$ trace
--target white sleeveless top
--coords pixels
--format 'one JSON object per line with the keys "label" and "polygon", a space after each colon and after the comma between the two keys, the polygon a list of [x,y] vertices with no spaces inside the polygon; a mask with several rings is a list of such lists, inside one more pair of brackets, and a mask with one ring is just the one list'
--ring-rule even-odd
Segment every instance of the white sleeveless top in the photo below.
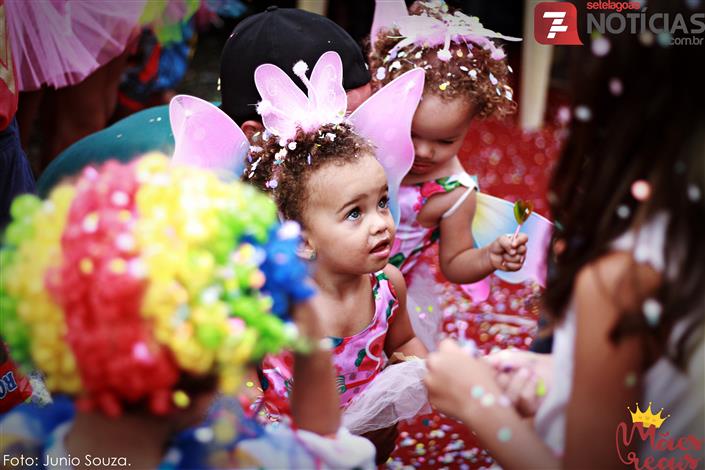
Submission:
{"label": "white sleeveless top", "polygon": [[[705,383],[703,378],[705,369],[705,342],[700,338],[693,338],[697,343],[694,354],[689,359],[687,375],[679,370],[665,357],[661,357],[644,374],[642,396],[639,402],[641,408],[653,402],[652,410],[656,413],[663,407],[663,416],[671,414],[666,423],[671,436],[684,436],[691,433],[700,439],[705,438],[704,430],[705,422]],[[552,386],[535,417],[535,428],[546,444],[559,456],[563,454],[565,444],[566,410],[572,386],[576,329],[576,312],[572,302],[562,323],[554,330],[553,351],[554,360]],[[640,230],[636,237],[634,232],[625,233],[612,243],[613,250],[631,252],[638,263],[647,263],[660,272],[664,272],[664,247],[667,218],[666,214],[659,214]],[[673,327],[668,347],[673,348],[675,341],[687,325],[683,319]],[[651,449],[643,448],[639,457],[645,457],[651,453]],[[624,404],[630,406],[634,409],[635,404]],[[655,455],[656,460],[664,455]]]}

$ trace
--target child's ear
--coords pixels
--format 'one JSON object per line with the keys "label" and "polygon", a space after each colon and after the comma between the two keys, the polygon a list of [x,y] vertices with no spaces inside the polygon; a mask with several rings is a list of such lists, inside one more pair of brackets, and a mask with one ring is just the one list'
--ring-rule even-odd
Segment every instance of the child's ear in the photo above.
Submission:
{"label": "child's ear", "polygon": [[263,124],[257,121],[253,120],[249,120],[244,122],[240,127],[252,146],[261,142],[261,134],[264,130]]}
{"label": "child's ear", "polygon": [[301,233],[301,238],[302,240],[297,250],[297,255],[301,258],[305,260],[312,261],[316,259],[316,250],[314,245],[310,238],[304,229]]}

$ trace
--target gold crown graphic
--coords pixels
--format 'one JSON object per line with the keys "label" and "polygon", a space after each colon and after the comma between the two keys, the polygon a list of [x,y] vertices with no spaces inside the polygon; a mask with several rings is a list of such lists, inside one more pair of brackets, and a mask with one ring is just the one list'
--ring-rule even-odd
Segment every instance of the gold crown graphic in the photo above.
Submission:
{"label": "gold crown graphic", "polygon": [[637,401],[636,406],[636,412],[632,412],[628,406],[628,409],[631,415],[633,423],[642,423],[643,427],[647,428],[654,425],[658,430],[665,420],[671,416],[670,414],[663,418],[661,418],[661,414],[663,411],[663,407],[657,414],[653,414],[651,410],[652,402],[649,402],[648,408],[643,412],[639,409],[639,405]]}

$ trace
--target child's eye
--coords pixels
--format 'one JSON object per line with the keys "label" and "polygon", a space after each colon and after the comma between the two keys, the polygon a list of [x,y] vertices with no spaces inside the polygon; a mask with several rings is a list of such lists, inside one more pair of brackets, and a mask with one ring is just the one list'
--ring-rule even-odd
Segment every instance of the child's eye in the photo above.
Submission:
{"label": "child's eye", "polygon": [[378,204],[378,207],[383,209],[387,209],[389,205],[389,200],[388,196],[385,196],[381,198]]}
{"label": "child's eye", "polygon": [[454,140],[441,140],[440,143],[444,145],[449,145],[454,143],[456,141]]}
{"label": "child's eye", "polygon": [[349,220],[357,220],[361,216],[361,212],[358,208],[354,208],[346,215],[346,219]]}

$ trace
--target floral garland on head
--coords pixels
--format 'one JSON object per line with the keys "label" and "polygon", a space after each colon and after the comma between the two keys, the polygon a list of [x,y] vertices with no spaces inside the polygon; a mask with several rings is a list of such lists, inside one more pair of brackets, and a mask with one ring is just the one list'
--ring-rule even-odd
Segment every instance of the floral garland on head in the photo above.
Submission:
{"label": "floral garland on head", "polygon": [[506,36],[485,28],[478,17],[466,15],[460,11],[451,11],[444,1],[415,2],[411,9],[414,14],[409,14],[403,0],[377,0],[373,25],[370,33],[371,51],[369,56],[373,88],[378,88],[407,71],[416,68],[423,68],[426,72],[426,90],[448,99],[458,96],[471,96],[481,104],[479,111],[482,117],[494,116],[501,117],[514,111],[516,107],[508,74],[512,72],[503,49],[493,40],[521,41],[521,38]]}
{"label": "floral garland on head", "polygon": [[467,45],[470,54],[473,44],[491,51],[492,60],[501,60],[506,57],[505,52],[490,39],[502,39],[512,41],[519,41],[523,39],[503,35],[485,28],[477,16],[469,16],[459,11],[449,12],[447,4],[441,0],[420,3],[427,11],[419,15],[408,15],[395,18],[389,26],[396,25],[402,38],[385,59],[385,61],[391,60],[397,56],[398,51],[412,45],[416,47],[432,47],[443,46],[437,53],[438,60],[446,62],[452,59],[450,48],[451,43]]}
{"label": "floral garland on head", "polygon": [[28,195],[17,198],[12,207],[13,220],[6,233],[7,246],[0,253],[4,273],[0,281],[0,305],[3,309],[2,336],[8,340],[13,357],[27,367],[35,366],[44,372],[49,390],[76,395],[84,408],[99,408],[110,415],[118,415],[126,403],[146,402],[153,413],[162,414],[189,404],[190,396],[178,387],[181,376],[218,376],[221,391],[231,394],[238,387],[245,362],[301,344],[288,317],[289,301],[306,300],[314,291],[306,284],[307,270],[295,255],[299,232],[296,224],[278,224],[274,203],[254,189],[238,182],[224,182],[205,169],[171,166],[165,156],[151,154],[129,164],[110,162],[101,167],[85,169],[75,184],[59,186],[45,202]]}

